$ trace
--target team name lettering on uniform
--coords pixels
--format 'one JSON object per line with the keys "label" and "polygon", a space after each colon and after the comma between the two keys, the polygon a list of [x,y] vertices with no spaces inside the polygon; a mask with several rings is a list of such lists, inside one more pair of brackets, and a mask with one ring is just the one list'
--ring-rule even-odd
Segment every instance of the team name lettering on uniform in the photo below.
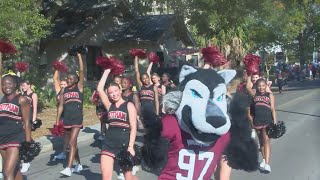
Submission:
{"label": "team name lettering on uniform", "polygon": [[127,113],[126,113],[122,111],[112,111],[108,113],[108,118],[111,119],[116,119],[124,121],[126,121]]}
{"label": "team name lettering on uniform", "polygon": [[269,103],[270,102],[270,98],[266,96],[255,96],[254,99],[255,102],[262,102]]}
{"label": "team name lettering on uniform", "polygon": [[64,94],[64,98],[66,99],[73,98],[79,98],[80,97],[78,92],[68,92]]}
{"label": "team name lettering on uniform", "polygon": [[19,114],[19,107],[17,105],[9,103],[2,103],[4,104],[0,104],[0,111],[7,111],[13,113],[17,115]]}
{"label": "team name lettering on uniform", "polygon": [[150,90],[141,90],[140,93],[140,95],[142,95],[154,97],[154,92]]}

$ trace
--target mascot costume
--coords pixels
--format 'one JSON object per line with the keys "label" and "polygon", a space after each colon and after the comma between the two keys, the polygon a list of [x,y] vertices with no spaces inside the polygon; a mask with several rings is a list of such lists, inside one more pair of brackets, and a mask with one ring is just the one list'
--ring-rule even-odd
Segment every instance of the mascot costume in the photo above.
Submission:
{"label": "mascot costume", "polygon": [[211,178],[222,157],[227,161],[229,166],[234,169],[239,169],[247,171],[254,171],[258,169],[258,152],[256,143],[251,137],[251,131],[246,115],[247,97],[235,94],[228,108],[226,99],[227,85],[236,75],[236,70],[222,70],[217,72],[212,69],[197,69],[188,65],[184,65],[179,76],[180,87],[178,91],[174,91],[167,94],[164,99],[164,107],[166,114],[161,117],[157,116],[154,112],[143,112],[146,132],[142,149],[142,153],[144,165],[152,169],[161,169],[158,179],[165,180],[189,180],[193,179],[200,180],[206,180]]}

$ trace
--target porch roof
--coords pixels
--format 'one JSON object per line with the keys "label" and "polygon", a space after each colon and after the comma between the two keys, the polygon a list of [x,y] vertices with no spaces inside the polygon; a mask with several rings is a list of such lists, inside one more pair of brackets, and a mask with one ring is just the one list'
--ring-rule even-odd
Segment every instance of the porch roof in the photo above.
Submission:
{"label": "porch roof", "polygon": [[124,23],[119,25],[112,31],[105,36],[105,43],[125,43],[130,41],[141,42],[158,42],[171,27],[175,30],[174,35],[180,39],[187,44],[195,45],[195,44],[188,31],[183,21],[179,19],[176,15],[170,14],[165,15],[152,15],[136,17],[130,21]]}

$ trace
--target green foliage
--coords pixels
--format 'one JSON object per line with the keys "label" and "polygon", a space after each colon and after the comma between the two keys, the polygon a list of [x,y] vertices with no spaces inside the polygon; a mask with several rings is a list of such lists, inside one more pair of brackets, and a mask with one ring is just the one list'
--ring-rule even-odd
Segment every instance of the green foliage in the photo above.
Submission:
{"label": "green foliage", "polygon": [[83,101],[84,107],[93,107],[91,100],[90,101],[93,92],[92,92],[91,88],[87,87],[85,87],[84,90],[84,94]]}
{"label": "green foliage", "polygon": [[51,88],[47,87],[43,89],[35,87],[35,92],[37,93],[38,97],[38,110],[39,112],[46,108],[51,107],[49,108],[56,107],[57,104],[56,99],[56,94]]}
{"label": "green foliage", "polygon": [[[56,95],[56,93],[50,87],[46,87],[43,89],[39,88],[35,88],[35,92],[37,93],[38,97],[38,110],[39,112],[44,109],[47,108],[53,108],[57,106]],[[92,93],[91,89],[89,87],[85,87],[84,89],[84,93],[83,104],[85,108],[92,108],[93,106],[90,100]]]}
{"label": "green foliage", "polygon": [[47,29],[46,29],[50,24],[49,20],[44,17],[40,12],[40,10],[35,0],[0,0],[0,38],[9,40],[13,42],[17,46],[24,44],[31,44],[38,41],[43,37],[49,33]]}

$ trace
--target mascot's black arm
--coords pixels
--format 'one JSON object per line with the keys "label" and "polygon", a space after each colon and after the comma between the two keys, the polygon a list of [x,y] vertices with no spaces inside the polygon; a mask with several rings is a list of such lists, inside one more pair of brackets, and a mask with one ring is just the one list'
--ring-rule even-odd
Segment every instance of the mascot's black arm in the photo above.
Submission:
{"label": "mascot's black arm", "polygon": [[231,140],[224,153],[228,162],[228,164],[231,168],[236,169],[243,170],[248,172],[257,170],[259,166],[258,159],[258,148],[253,138],[251,138],[251,130],[248,119],[246,113],[246,109],[249,105],[248,96],[240,94],[235,94],[230,105],[231,128],[230,130],[231,136]]}
{"label": "mascot's black arm", "polygon": [[142,147],[141,151],[144,163],[146,166],[152,169],[157,169],[164,165],[167,159],[168,148],[169,144],[167,140],[161,137],[162,128],[162,124],[161,117],[157,115],[156,114],[155,112],[146,110],[142,112],[143,116],[143,123],[145,128],[144,143],[143,147]]}

